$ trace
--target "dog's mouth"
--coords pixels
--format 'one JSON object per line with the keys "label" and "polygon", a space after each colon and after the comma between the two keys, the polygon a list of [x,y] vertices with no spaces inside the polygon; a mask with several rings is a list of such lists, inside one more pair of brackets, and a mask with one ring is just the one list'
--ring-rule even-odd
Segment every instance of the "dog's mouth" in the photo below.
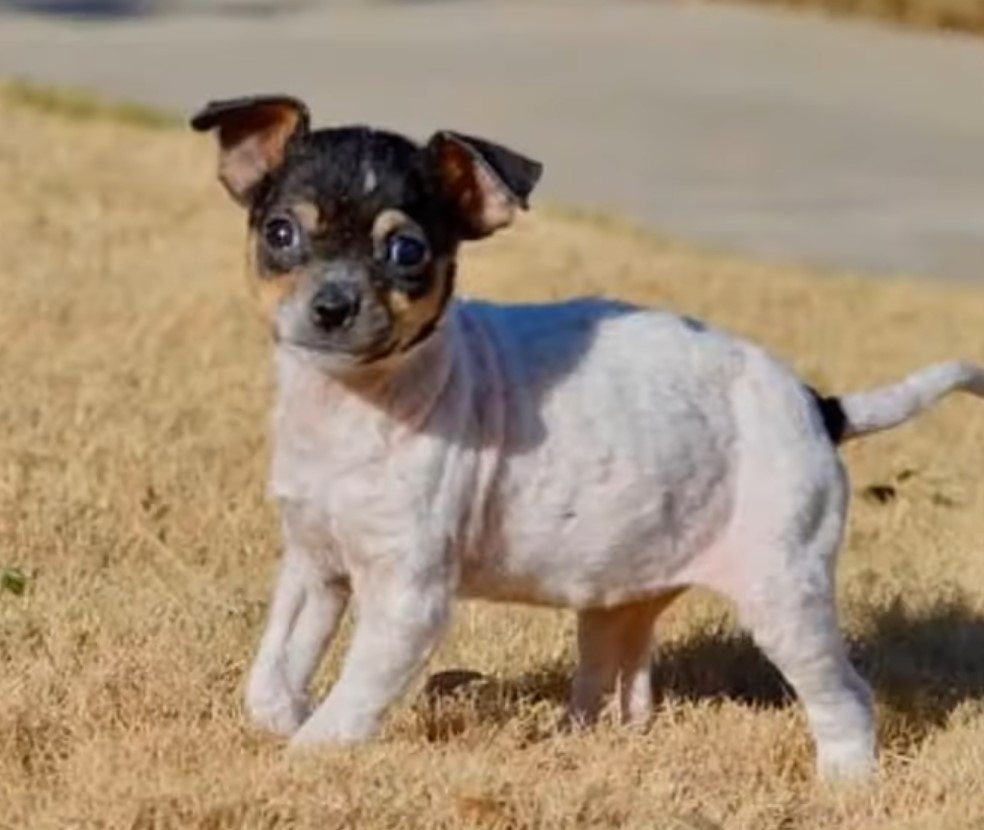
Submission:
{"label": "dog's mouth", "polygon": [[438,315],[434,320],[426,321],[416,331],[411,331],[382,304],[364,301],[361,310],[343,325],[327,330],[311,325],[305,306],[290,304],[284,306],[274,326],[274,340],[278,345],[312,360],[322,360],[329,369],[336,366],[341,369],[375,365],[419,349],[440,329],[443,315]]}
{"label": "dog's mouth", "polygon": [[367,348],[341,342],[329,337],[296,336],[292,337],[275,336],[277,345],[295,352],[306,354],[313,358],[323,358],[348,366],[367,366],[383,360],[393,355],[399,348],[399,341],[394,337],[388,337],[381,343]]}

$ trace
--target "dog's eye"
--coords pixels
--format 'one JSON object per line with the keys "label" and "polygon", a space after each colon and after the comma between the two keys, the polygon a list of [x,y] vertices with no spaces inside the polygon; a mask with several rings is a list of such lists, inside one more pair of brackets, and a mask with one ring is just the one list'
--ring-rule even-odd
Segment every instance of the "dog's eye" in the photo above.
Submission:
{"label": "dog's eye", "polygon": [[296,224],[292,219],[283,216],[269,218],[265,223],[263,229],[263,236],[266,243],[272,250],[285,251],[297,246],[299,236]]}
{"label": "dog's eye", "polygon": [[420,238],[406,234],[398,233],[390,237],[387,244],[386,257],[390,264],[402,269],[412,269],[420,267],[427,260],[428,252],[426,243]]}

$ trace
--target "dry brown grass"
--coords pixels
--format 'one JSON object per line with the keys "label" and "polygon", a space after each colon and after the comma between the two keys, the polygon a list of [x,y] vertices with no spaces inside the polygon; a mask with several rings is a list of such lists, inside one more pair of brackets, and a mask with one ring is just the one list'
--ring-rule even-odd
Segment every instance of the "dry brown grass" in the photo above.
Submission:
{"label": "dry brown grass", "polygon": [[[366,748],[295,758],[245,724],[240,703],[244,672],[256,644],[277,552],[274,516],[264,500],[265,430],[270,391],[267,339],[243,298],[241,218],[213,183],[212,148],[188,133],[94,120],[76,121],[0,101],[0,333],[0,567],[21,567],[29,581],[23,596],[0,588],[0,828],[171,828],[610,827],[706,830],[713,828],[968,828],[984,826],[984,480],[984,407],[953,399],[918,423],[848,449],[857,498],[842,570],[842,603],[856,658],[877,687],[884,752],[880,772],[870,784],[852,789],[817,788],[801,713],[713,597],[692,596],[673,609],[664,628],[659,714],[644,734],[626,734],[610,724],[576,737],[554,731],[572,662],[570,614],[503,607],[461,607],[452,636],[430,668],[469,667],[489,675],[467,696],[427,704],[418,691],[394,712],[380,741]],[[781,351],[814,382],[838,390],[884,380],[930,360],[957,354],[984,360],[984,293],[968,287],[824,276],[700,253],[657,240],[610,221],[544,212],[466,257],[465,284],[471,292],[497,297],[550,297],[597,290],[681,309],[756,337]],[[327,684],[338,663],[334,655],[321,680]]]}
{"label": "dry brown grass", "polygon": [[886,21],[916,28],[981,34],[984,30],[984,0],[755,0],[760,3],[821,12],[837,16],[861,17]]}

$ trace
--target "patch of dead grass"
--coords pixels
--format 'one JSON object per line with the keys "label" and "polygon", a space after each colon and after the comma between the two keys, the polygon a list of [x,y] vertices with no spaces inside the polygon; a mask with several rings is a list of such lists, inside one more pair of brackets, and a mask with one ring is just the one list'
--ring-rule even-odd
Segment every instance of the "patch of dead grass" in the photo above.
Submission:
{"label": "patch of dead grass", "polygon": [[[772,669],[733,627],[727,607],[699,593],[678,602],[663,625],[659,715],[644,733],[626,733],[610,725],[573,737],[555,731],[573,658],[570,614],[484,605],[460,606],[453,632],[430,669],[479,669],[486,677],[438,698],[417,691],[392,714],[381,740],[366,748],[293,757],[244,723],[240,701],[245,670],[257,642],[277,552],[274,516],[264,499],[265,433],[270,395],[269,343],[243,296],[241,218],[213,181],[213,148],[190,134],[93,119],[71,120],[8,100],[0,105],[0,333],[0,568],[21,569],[26,591],[0,591],[0,828],[534,828],[613,827],[679,830],[813,828],[973,828],[984,824],[984,481],[984,411],[973,400],[953,399],[914,424],[847,449],[857,497],[841,570],[842,606],[855,657],[877,688],[884,753],[877,778],[851,790],[817,788],[803,718]],[[778,350],[823,389],[844,390],[886,380],[931,360],[957,355],[984,360],[984,293],[972,287],[816,274],[692,251],[623,226],[541,211],[495,242],[469,250],[462,272],[468,292],[514,300],[599,292],[675,308],[755,337]],[[320,679],[326,685],[337,668],[337,651]]]}
{"label": "patch of dead grass", "polygon": [[1,89],[4,100],[9,104],[33,109],[39,112],[56,115],[71,120],[109,120],[125,124],[147,127],[174,127],[180,123],[176,117],[158,109],[131,102],[110,102],[86,91],[45,85],[26,79],[16,79],[3,83]]}
{"label": "patch of dead grass", "polygon": [[896,24],[922,29],[980,34],[984,31],[984,3],[980,0],[755,0],[763,4],[824,13],[840,17],[858,17],[886,21]]}

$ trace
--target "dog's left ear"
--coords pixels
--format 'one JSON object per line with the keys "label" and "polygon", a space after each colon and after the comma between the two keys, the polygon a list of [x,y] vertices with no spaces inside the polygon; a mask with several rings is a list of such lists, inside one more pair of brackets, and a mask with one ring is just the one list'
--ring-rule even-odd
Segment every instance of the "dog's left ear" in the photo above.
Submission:
{"label": "dog's left ear", "polygon": [[435,133],[428,143],[427,150],[433,161],[445,198],[449,199],[459,218],[463,237],[467,239],[479,239],[507,226],[513,221],[517,209],[527,209],[529,196],[541,177],[543,165],[509,149],[485,140],[447,131]]}
{"label": "dog's left ear", "polygon": [[210,102],[190,120],[191,128],[202,132],[217,129],[220,150],[219,159],[219,178],[236,201],[243,205],[249,204],[257,186],[272,171],[281,165],[290,143],[304,137],[309,131],[310,122],[308,109],[303,102],[288,96],[253,96]]}

